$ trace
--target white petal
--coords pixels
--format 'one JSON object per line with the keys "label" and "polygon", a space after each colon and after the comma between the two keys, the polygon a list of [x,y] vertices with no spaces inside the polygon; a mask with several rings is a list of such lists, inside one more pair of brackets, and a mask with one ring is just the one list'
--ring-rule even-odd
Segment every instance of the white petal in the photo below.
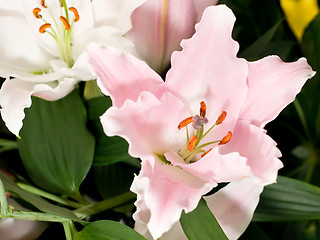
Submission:
{"label": "white petal", "polygon": [[30,107],[32,102],[31,99],[31,94],[51,101],[59,99],[65,96],[72,91],[74,87],[75,81],[74,79],[65,79],[55,86],[52,84],[40,84],[28,82],[17,79],[7,79],[3,84],[0,91],[0,96],[1,114],[4,121],[8,129],[17,136],[19,136],[19,132],[23,124],[23,120],[25,116],[24,109]]}
{"label": "white petal", "polygon": [[113,27],[104,26],[99,28],[91,29],[91,30],[84,33],[80,36],[78,38],[74,43],[74,45],[72,49],[72,55],[74,59],[77,59],[84,51],[90,42],[95,42],[99,43],[103,46],[112,46],[116,48],[121,49],[127,52],[131,52],[131,54],[134,50],[134,48],[133,43],[129,40],[121,36],[121,32],[117,29]]}
{"label": "white petal", "polygon": [[0,75],[6,77],[10,75],[17,74],[23,76],[25,75],[30,76],[32,72],[41,72],[45,71],[49,69],[48,61],[50,58],[50,56],[43,52],[38,44],[38,41],[30,30],[28,24],[23,19],[12,17],[6,17],[0,16],[0,40]]}
{"label": "white petal", "polygon": [[93,0],[92,5],[93,3],[94,14],[96,22],[96,26],[103,26],[103,25],[116,27],[122,32],[120,33],[125,33],[132,28],[131,21],[131,14],[133,10],[142,4],[146,0]]}

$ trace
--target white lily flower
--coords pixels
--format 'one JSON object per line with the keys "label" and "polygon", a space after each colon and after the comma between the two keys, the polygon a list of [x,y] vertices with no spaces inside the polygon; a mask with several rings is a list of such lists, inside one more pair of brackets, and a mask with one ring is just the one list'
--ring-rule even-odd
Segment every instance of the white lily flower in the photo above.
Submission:
{"label": "white lily flower", "polygon": [[9,130],[18,137],[25,116],[24,109],[31,106],[31,95],[53,101],[62,98],[72,91],[77,82],[91,80],[95,78],[91,73],[86,62],[86,57],[83,53],[89,42],[97,42],[105,46],[112,46],[130,52],[134,49],[132,42],[121,36],[131,29],[131,14],[133,10],[144,2],[144,0],[43,0],[12,0],[8,1],[0,0],[0,76],[6,78],[0,90],[1,115]]}

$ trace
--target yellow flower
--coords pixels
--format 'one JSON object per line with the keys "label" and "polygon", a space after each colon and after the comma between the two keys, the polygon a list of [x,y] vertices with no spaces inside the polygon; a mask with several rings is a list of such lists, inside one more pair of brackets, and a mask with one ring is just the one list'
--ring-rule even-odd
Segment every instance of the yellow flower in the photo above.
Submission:
{"label": "yellow flower", "polygon": [[317,15],[319,11],[319,7],[317,1],[318,0],[280,0],[280,3],[282,8],[284,12],[288,23],[293,32],[298,40],[301,41],[305,29],[316,15]]}

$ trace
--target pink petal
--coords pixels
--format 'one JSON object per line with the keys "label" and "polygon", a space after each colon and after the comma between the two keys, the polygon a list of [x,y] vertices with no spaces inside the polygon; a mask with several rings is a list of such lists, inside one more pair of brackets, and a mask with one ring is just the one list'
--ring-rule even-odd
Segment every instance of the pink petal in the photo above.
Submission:
{"label": "pink petal", "polygon": [[238,152],[242,156],[247,158],[248,160],[247,164],[249,165],[255,177],[260,180],[262,185],[270,184],[275,182],[277,177],[278,170],[283,167],[283,165],[279,158],[281,154],[272,138],[267,135],[265,130],[254,125],[250,125],[248,121],[239,121],[236,126],[231,141],[223,147],[222,152],[226,153],[233,152]]}
{"label": "pink petal", "polygon": [[132,21],[133,27],[129,34],[130,38],[134,41],[135,45],[140,56],[148,63],[150,67],[160,73],[165,69],[169,62],[171,53],[175,50],[180,49],[180,41],[185,38],[189,38],[194,32],[194,27],[197,15],[193,0],[186,0],[182,1],[178,0],[147,0],[146,2],[135,10],[132,15]]}
{"label": "pink petal", "polygon": [[140,157],[144,155],[157,154],[161,154],[175,149],[178,150],[185,146],[186,140],[186,133],[178,130],[177,125],[189,115],[182,102],[174,96],[168,93],[162,97],[159,101],[155,96],[148,92],[142,92],[136,103],[128,99],[121,108],[111,107],[106,112],[101,118],[101,122],[105,132],[109,136],[118,135],[126,139],[129,143],[129,154],[135,157]]}
{"label": "pink petal", "polygon": [[136,203],[137,211],[134,215],[134,219],[141,224],[144,223],[147,227],[154,239],[158,239],[162,234],[166,232],[179,220],[182,210],[189,212],[195,209],[202,195],[210,190],[212,186],[205,184],[199,179],[192,175],[177,167],[163,163],[158,159],[156,159],[153,169],[148,160],[142,160],[142,169],[139,176],[135,177],[131,190],[139,195]]}
{"label": "pink petal", "polygon": [[248,95],[241,113],[241,119],[249,120],[253,125],[264,127],[269,122],[276,118],[280,111],[293,101],[295,97],[300,91],[305,82],[315,74],[307,63],[306,59],[302,58],[296,62],[288,63],[282,62],[280,58],[276,56],[269,56],[258,61],[249,63],[249,73],[247,81],[249,89]]}
{"label": "pink petal", "polygon": [[210,196],[204,197],[210,209],[213,213],[229,240],[233,240],[238,239],[245,230],[249,224],[252,218],[255,209],[259,201],[259,196],[263,189],[261,185],[256,183],[253,178],[245,178],[245,179],[230,183],[216,193]]}
{"label": "pink petal", "polygon": [[[166,84],[170,91],[185,101],[187,106],[190,106],[190,110],[193,114],[198,114],[199,108],[199,102],[204,101],[207,105],[207,119],[215,121],[222,111],[227,111],[228,115],[227,118],[229,123],[220,125],[230,126],[229,130],[232,131],[241,109],[240,109],[245,99],[247,91],[246,79],[248,71],[248,66],[246,61],[236,57],[239,46],[231,37],[233,25],[235,21],[235,17],[229,8],[223,5],[206,8],[201,21],[196,27],[196,33],[191,39],[182,41],[183,51],[173,53],[172,60],[172,69],[168,72],[167,77]],[[219,135],[225,135],[228,131],[223,130]],[[217,128],[213,131],[217,131],[222,127]]]}
{"label": "pink petal", "polygon": [[217,0],[186,0],[182,1],[178,0],[148,0],[133,12],[132,17],[133,28],[129,33],[129,37],[133,40],[139,54],[149,65],[151,67],[160,73],[168,66],[172,52],[176,50],[181,50],[180,43],[182,39],[186,39],[192,36],[195,30],[194,26],[200,19],[205,8],[211,5],[216,4]]}
{"label": "pink petal", "polygon": [[126,99],[130,99],[136,101],[142,91],[154,92],[158,89],[159,85],[163,83],[162,79],[153,70],[149,68],[147,64],[131,55],[125,53],[111,47],[103,48],[95,44],[90,44],[88,50],[89,60],[92,66],[93,70],[98,76],[98,84],[104,94],[110,95],[113,101],[113,105],[118,107],[122,106]]}
{"label": "pink petal", "polygon": [[233,181],[250,176],[251,174],[250,168],[247,165],[247,159],[242,157],[236,152],[223,155],[219,153],[219,148],[217,147],[212,149],[208,154],[196,162],[190,164],[186,164],[176,152],[171,152],[165,153],[166,159],[174,165],[180,167],[191,174],[199,178],[203,181],[208,183],[212,182],[216,183]]}

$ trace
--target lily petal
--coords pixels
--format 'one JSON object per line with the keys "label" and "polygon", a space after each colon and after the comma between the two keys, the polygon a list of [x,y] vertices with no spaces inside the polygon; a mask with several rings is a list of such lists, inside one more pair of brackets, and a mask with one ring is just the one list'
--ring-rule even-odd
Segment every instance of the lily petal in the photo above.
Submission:
{"label": "lily petal", "polygon": [[241,156],[236,152],[232,152],[228,154],[223,155],[219,153],[219,148],[217,147],[211,150],[207,155],[200,159],[196,162],[190,164],[186,164],[183,160],[179,161],[180,156],[175,152],[171,152],[165,153],[166,159],[174,165],[180,167],[191,174],[199,178],[203,181],[208,183],[211,182],[219,183],[222,182],[229,182],[241,179],[247,177],[251,175],[251,171],[247,164],[247,159]]}
{"label": "lily petal", "polygon": [[93,71],[97,74],[98,78],[97,83],[103,93],[110,96],[113,101],[113,106],[121,107],[126,99],[130,99],[136,101],[142,91],[148,91],[152,93],[156,92],[163,81],[160,76],[150,69],[146,63],[138,59],[133,56],[120,51],[112,47],[102,48],[92,43],[88,48],[89,62],[91,63]]}
{"label": "lily petal", "polygon": [[7,79],[3,84],[0,91],[0,95],[1,115],[8,129],[17,136],[19,136],[19,132],[23,124],[23,120],[25,116],[24,109],[30,107],[32,102],[31,95],[37,96],[51,101],[59,99],[67,95],[74,87],[75,79],[66,79],[60,82],[58,86],[51,86],[47,84],[40,84],[28,82],[17,79]]}
{"label": "lily petal", "polygon": [[[142,161],[142,168],[140,174],[135,178],[131,188],[132,191],[137,193],[140,195],[136,203],[137,211],[133,216],[135,220],[144,222],[147,225],[150,232],[154,239],[158,239],[164,232],[166,232],[179,220],[182,210],[189,212],[195,209],[202,195],[210,190],[212,186],[203,183],[201,180],[177,167],[172,166],[164,163],[157,159],[153,168],[148,161]],[[145,181],[145,184],[139,185],[140,181]]]}
{"label": "lily petal", "polygon": [[264,127],[269,122],[276,118],[280,112],[282,110],[290,103],[294,100],[295,96],[299,93],[302,87],[306,82],[310,78],[315,74],[307,63],[306,59],[302,58],[295,62],[289,63],[282,62],[280,58],[276,56],[269,56],[258,61],[249,63],[249,73],[247,81],[249,88],[248,96],[242,110],[240,118],[248,120],[253,124],[257,126]]}
{"label": "lily petal", "polygon": [[234,130],[232,140],[227,144],[223,146],[221,151],[222,153],[237,152],[242,156],[248,159],[247,163],[250,167],[255,177],[260,180],[262,185],[270,184],[276,182],[277,174],[278,170],[283,167],[283,165],[279,158],[281,154],[274,140],[266,134],[266,130],[263,129],[254,125],[250,125],[249,121],[239,121],[236,126]]}
{"label": "lily petal", "polygon": [[101,122],[105,132],[109,136],[117,135],[126,139],[129,143],[129,152],[132,157],[140,157],[152,153],[160,155],[173,149],[181,149],[185,144],[185,132],[178,131],[177,127],[180,121],[189,115],[182,102],[174,96],[168,93],[159,101],[155,96],[148,92],[142,92],[137,101],[127,100],[121,108],[111,107],[101,118]]}
{"label": "lily petal", "polygon": [[136,8],[142,4],[146,0],[116,0],[118,1],[110,0],[93,0],[92,3],[93,7],[96,26],[101,26],[105,25],[114,27],[119,28],[122,34],[123,34],[130,30],[132,26],[131,23],[131,12]]}
{"label": "lily petal", "polygon": [[48,60],[50,59],[49,55],[45,54],[39,47],[37,40],[33,34],[30,30],[25,20],[21,18],[12,17],[8,16],[6,17],[0,16],[0,39],[1,37],[0,46],[0,75],[4,77],[21,75],[20,76],[28,75],[27,76],[32,75],[32,72],[43,72],[49,69]]}
{"label": "lily petal", "polygon": [[[192,115],[198,114],[199,106],[200,101],[204,101],[210,110],[207,113],[207,119],[215,121],[222,111],[228,111],[228,121],[232,122],[231,126],[235,124],[241,109],[239,108],[245,100],[247,90],[246,79],[248,72],[248,66],[246,60],[237,58],[236,55],[239,47],[238,43],[233,40],[231,36],[233,25],[235,21],[235,17],[230,9],[223,5],[220,5],[206,9],[200,22],[196,27],[196,33],[191,39],[183,40],[181,44],[184,49],[180,52],[174,52],[172,56],[172,67],[167,74],[166,85],[175,95],[180,97],[190,108]],[[232,91],[233,87],[237,85],[237,91]],[[222,135],[228,133],[223,131]]]}
{"label": "lily petal", "polygon": [[134,42],[139,56],[145,60],[149,65],[152,68],[159,73],[162,73],[168,65],[170,61],[170,57],[173,51],[177,50],[181,50],[180,43],[182,39],[186,39],[191,37],[195,31],[194,26],[199,20],[205,8],[218,2],[214,0],[207,0],[203,1],[195,0],[187,0],[183,1],[177,0],[147,0],[146,2],[135,10],[132,15],[132,19],[133,29],[127,34]]}
{"label": "lily petal", "polygon": [[252,218],[255,209],[259,201],[259,198],[263,188],[260,184],[255,182],[253,178],[246,178],[241,180],[229,183],[229,184],[214,194],[204,197],[207,203],[209,208],[213,213],[229,240],[234,240],[238,239],[245,230],[249,224]]}

